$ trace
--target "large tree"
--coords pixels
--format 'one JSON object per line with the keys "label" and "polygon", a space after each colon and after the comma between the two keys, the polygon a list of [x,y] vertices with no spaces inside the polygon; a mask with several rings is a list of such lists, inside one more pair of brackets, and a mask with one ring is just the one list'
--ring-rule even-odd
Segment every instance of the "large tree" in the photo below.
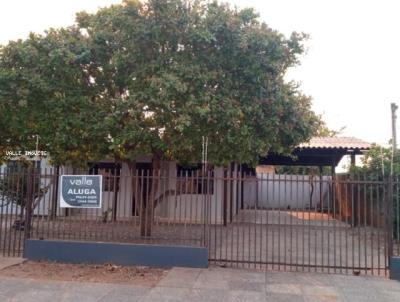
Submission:
{"label": "large tree", "polygon": [[38,134],[40,150],[49,151],[55,163],[67,163],[76,164],[97,158],[104,152],[104,145],[95,143],[103,140],[104,135],[101,121],[107,108],[101,106],[96,97],[96,87],[91,83],[90,66],[91,62],[87,55],[90,51],[87,38],[83,37],[77,28],[72,27],[67,29],[50,30],[44,35],[30,34],[29,39],[12,42],[0,48],[0,140],[0,152],[8,149],[13,150],[18,149],[35,150]]}
{"label": "large tree", "polygon": [[216,2],[173,0],[150,0],[146,2],[128,1],[99,10],[96,14],[78,13],[75,24],[68,28],[48,31],[43,35],[31,34],[28,39],[10,43],[0,48],[0,104],[1,148],[23,147],[30,143],[34,135],[40,135],[40,147],[50,152],[52,160],[58,164],[80,164],[108,157],[112,157],[133,167],[137,157],[144,154],[152,155],[154,169],[159,169],[161,160],[170,159],[185,162],[200,162],[202,137],[209,137],[208,159],[216,165],[225,165],[231,162],[255,164],[260,156],[270,152],[287,153],[299,143],[307,140],[317,129],[320,121],[310,108],[310,98],[302,94],[295,84],[286,82],[284,78],[286,71],[297,64],[302,53],[305,35],[294,33],[288,38],[264,24],[252,9],[237,10]]}

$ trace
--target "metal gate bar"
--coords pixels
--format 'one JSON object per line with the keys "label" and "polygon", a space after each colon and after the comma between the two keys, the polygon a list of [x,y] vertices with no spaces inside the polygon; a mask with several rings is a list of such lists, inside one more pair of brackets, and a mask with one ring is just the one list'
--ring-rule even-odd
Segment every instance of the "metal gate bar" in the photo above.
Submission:
{"label": "metal gate bar", "polygon": [[[96,241],[171,244],[207,246],[211,263],[224,266],[257,268],[290,271],[307,271],[387,275],[390,255],[400,256],[400,192],[398,176],[391,178],[384,178],[373,175],[353,174],[330,176],[249,173],[239,166],[220,173],[213,171],[186,170],[173,175],[161,170],[134,170],[127,174],[109,173],[104,178],[104,186],[109,189],[103,193],[104,204],[102,209],[60,209],[58,205],[58,178],[67,172],[61,168],[20,170],[0,169],[0,253],[4,256],[18,256],[22,253],[25,238]],[[147,232],[151,227],[151,234],[141,235],[141,227]],[[88,172],[75,170],[75,174]],[[157,192],[153,189],[158,183]]]}
{"label": "metal gate bar", "polygon": [[[364,174],[350,175],[339,175],[334,178],[327,176],[323,176],[261,174],[253,175],[241,172],[241,178],[227,174],[216,180],[221,186],[236,181],[242,182],[242,195],[228,195],[233,199],[232,203],[240,205],[235,214],[232,222],[226,225],[216,211],[210,220],[210,230],[213,240],[210,244],[210,260],[217,265],[264,268],[288,271],[307,271],[364,274],[387,275],[388,269],[388,261],[392,247],[390,232],[391,210],[396,209],[399,205],[390,206],[389,200],[399,200],[398,194],[390,196],[390,186],[395,193],[399,190],[397,182],[390,183],[389,179],[374,178]],[[217,194],[215,200],[225,206],[224,197]],[[392,238],[396,243],[396,235]]]}

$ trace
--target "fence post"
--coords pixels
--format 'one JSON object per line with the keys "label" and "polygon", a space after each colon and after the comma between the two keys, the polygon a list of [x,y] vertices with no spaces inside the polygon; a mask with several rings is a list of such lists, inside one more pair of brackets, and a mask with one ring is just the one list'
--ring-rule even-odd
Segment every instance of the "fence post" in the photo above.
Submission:
{"label": "fence post", "polygon": [[388,259],[388,264],[390,268],[390,265],[391,259],[393,255],[393,216],[394,218],[393,211],[393,184],[394,186],[393,179],[393,175],[389,175],[387,183],[388,187],[388,200],[386,204],[387,208],[386,215],[386,230],[388,238],[388,251],[387,255]]}
{"label": "fence post", "polygon": [[27,195],[25,207],[25,233],[24,235],[25,239],[29,239],[31,236],[31,224],[32,214],[33,194],[34,194],[33,185],[34,170],[29,166],[27,170]]}
{"label": "fence post", "polygon": [[228,172],[226,168],[224,166],[223,173],[223,226],[227,226],[227,216],[228,216],[227,212],[228,198],[227,194],[228,190],[227,186],[228,184]]}
{"label": "fence post", "polygon": [[51,207],[51,214],[50,219],[52,220],[56,219],[57,215],[58,196],[59,178],[59,171],[60,169],[58,165],[55,169],[53,167],[52,172],[53,170],[52,176],[54,183],[54,189],[52,190]]}

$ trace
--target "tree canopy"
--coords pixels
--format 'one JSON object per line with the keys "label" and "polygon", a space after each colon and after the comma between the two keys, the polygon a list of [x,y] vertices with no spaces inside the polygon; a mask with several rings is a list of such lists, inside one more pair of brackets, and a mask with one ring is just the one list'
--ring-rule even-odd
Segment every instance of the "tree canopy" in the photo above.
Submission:
{"label": "tree canopy", "polygon": [[362,160],[362,165],[360,166],[352,167],[352,172],[356,173],[360,173],[374,177],[386,177],[390,175],[392,170],[392,173],[397,176],[400,175],[400,153],[396,149],[393,155],[392,142],[390,142],[389,147],[385,147],[375,144],[363,155]]}
{"label": "tree canopy", "polygon": [[101,9],[93,14],[82,12],[77,14],[76,23],[68,28],[50,29],[43,35],[32,33],[26,40],[19,40],[0,47],[0,152],[12,148],[33,148],[36,142],[35,135],[40,135],[40,149],[48,151],[55,164],[80,164],[112,156],[120,161],[133,162],[139,155],[152,154],[155,160],[172,159],[182,162],[200,162],[203,136],[209,139],[208,157],[211,162],[222,165],[232,162],[256,163],[259,156],[270,152],[287,153],[298,144],[310,138],[318,129],[320,120],[311,109],[311,100],[301,92],[296,84],[285,81],[284,76],[288,69],[298,64],[306,35],[294,33],[288,38],[259,20],[259,16],[251,9],[235,9],[218,2],[173,0],[150,0],[146,2],[131,1]]}

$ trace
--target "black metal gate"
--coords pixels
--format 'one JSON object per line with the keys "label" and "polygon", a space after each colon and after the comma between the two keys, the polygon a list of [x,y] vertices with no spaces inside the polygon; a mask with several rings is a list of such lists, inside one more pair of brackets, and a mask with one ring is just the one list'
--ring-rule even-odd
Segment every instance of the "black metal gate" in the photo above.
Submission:
{"label": "black metal gate", "polygon": [[[358,175],[329,176],[265,174],[234,176],[232,174],[216,181],[222,183],[215,186],[224,188],[216,198],[224,212],[218,216],[218,207],[213,207],[214,213],[210,213],[209,243],[210,259],[213,263],[223,266],[258,268],[289,271],[305,271],[364,274],[386,275],[388,271],[388,260],[393,251],[398,254],[399,246],[393,247],[392,233],[398,239],[398,224],[392,222],[395,215],[399,216],[398,185],[396,181]],[[393,224],[397,230],[393,231]]]}

